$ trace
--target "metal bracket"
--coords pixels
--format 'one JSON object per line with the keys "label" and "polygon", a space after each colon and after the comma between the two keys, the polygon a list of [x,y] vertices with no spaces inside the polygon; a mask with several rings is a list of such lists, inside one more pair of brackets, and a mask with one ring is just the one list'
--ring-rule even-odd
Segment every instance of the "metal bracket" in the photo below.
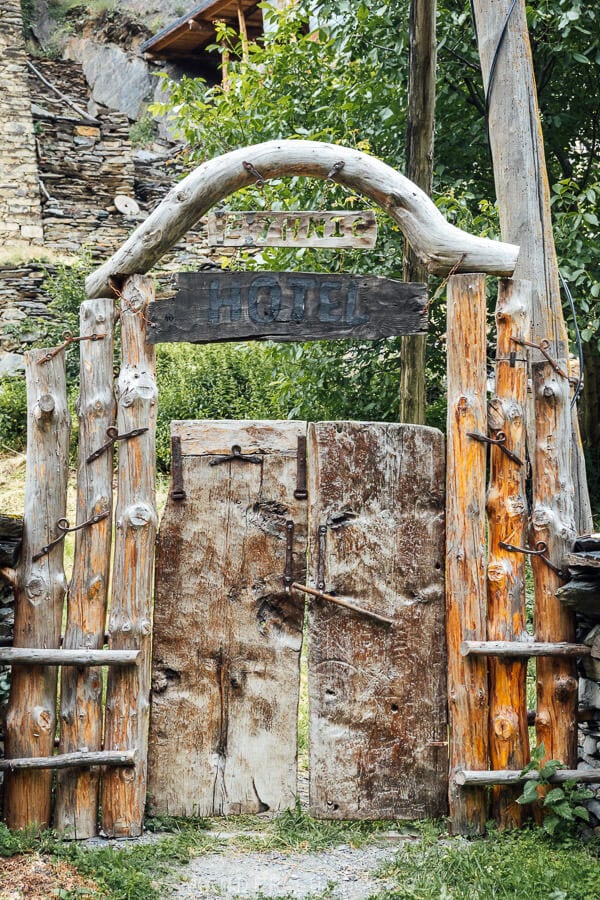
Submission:
{"label": "metal bracket", "polygon": [[92,518],[74,527],[70,527],[69,522],[66,518],[62,518],[57,521],[56,526],[60,533],[59,537],[55,539],[41,549],[39,552],[32,556],[32,562],[36,562],[51,551],[56,546],[64,540],[67,534],[81,530],[86,527],[91,526],[109,517],[110,513],[108,510],[90,517]]}
{"label": "metal bracket", "polygon": [[63,341],[61,345],[51,350],[38,360],[38,365],[48,362],[55,357],[73,343],[79,343],[85,341],[96,341],[104,339],[107,335],[103,333],[99,334],[93,333],[92,335],[82,336],[75,336],[69,331],[64,331],[61,336]]}
{"label": "metal bracket", "polygon": [[184,488],[183,479],[182,462],[181,439],[178,435],[171,438],[172,464],[172,488],[170,492],[170,497],[173,501],[178,502],[185,500],[187,496]]}
{"label": "metal bracket", "polygon": [[296,488],[294,492],[294,498],[300,500],[306,500],[308,496],[307,487],[307,440],[305,435],[299,435],[297,441],[297,481]]}
{"label": "metal bracket", "polygon": [[286,558],[284,575],[283,579],[286,592],[289,593],[293,582],[293,556],[294,524],[293,520],[286,520]]}
{"label": "metal bracket", "polygon": [[262,188],[265,184],[265,180],[261,174],[253,165],[253,164],[247,161],[243,161],[242,164],[243,168],[253,176],[257,179],[255,183],[257,187]]}
{"label": "metal bracket", "polygon": [[517,344],[539,350],[546,359],[556,373],[568,381],[573,384],[578,384],[580,379],[570,376],[561,368],[556,360],[552,357],[548,351],[552,343],[547,339],[542,339],[539,343],[528,341],[524,339],[511,336],[511,341]]}
{"label": "metal bracket", "polygon": [[231,454],[218,456],[211,460],[209,464],[210,466],[214,466],[234,461],[245,462],[256,464],[261,464],[263,460],[261,456],[254,454],[242,454],[240,445],[232,445]]}
{"label": "metal bracket", "polygon": [[520,547],[501,541],[499,541],[499,547],[509,552],[516,552],[532,556],[536,556],[540,559],[559,577],[564,580],[569,578],[569,574],[557,567],[545,556],[548,546],[544,541],[537,541],[534,549]]}
{"label": "metal bracket", "polygon": [[481,443],[499,446],[500,450],[510,459],[519,466],[523,465],[522,460],[514,453],[506,447],[507,436],[504,431],[499,431],[498,430],[496,440],[486,435],[476,432],[467,432],[467,436]]}
{"label": "metal bracket", "polygon": [[89,464],[100,457],[118,441],[123,441],[140,436],[148,431],[148,427],[134,429],[127,433],[119,434],[116,427],[110,426],[106,431],[109,440],[103,445],[87,457],[86,462]]}

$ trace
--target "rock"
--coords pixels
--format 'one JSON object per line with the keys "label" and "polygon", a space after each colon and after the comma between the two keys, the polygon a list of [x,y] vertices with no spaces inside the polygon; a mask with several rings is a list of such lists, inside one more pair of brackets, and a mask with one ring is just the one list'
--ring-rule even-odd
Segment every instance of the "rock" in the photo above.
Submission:
{"label": "rock", "polygon": [[596,738],[588,734],[584,739],[583,746],[583,751],[584,755],[592,756],[597,752],[597,748],[598,742]]}
{"label": "rock", "polygon": [[591,707],[596,708],[600,708],[600,685],[591,679],[583,678],[579,682],[579,702],[582,707],[586,708]]}
{"label": "rock", "polygon": [[600,821],[600,803],[597,799],[593,799],[586,802],[585,805],[588,810],[594,817]]}
{"label": "rock", "polygon": [[22,374],[25,370],[25,365],[24,358],[20,354],[7,352],[0,359],[0,378],[17,376]]}
{"label": "rock", "polygon": [[142,59],[129,55],[114,44],[101,45],[86,39],[71,40],[66,49],[67,58],[74,59],[80,62],[92,93],[93,102],[124,113],[130,120],[136,120],[142,113],[144,105],[152,97],[153,87],[146,64]]}

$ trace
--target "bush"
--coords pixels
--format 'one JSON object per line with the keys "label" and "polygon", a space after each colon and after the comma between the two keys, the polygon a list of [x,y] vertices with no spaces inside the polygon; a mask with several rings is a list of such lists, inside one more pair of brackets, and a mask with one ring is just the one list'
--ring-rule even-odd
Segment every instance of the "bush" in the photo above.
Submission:
{"label": "bush", "polygon": [[22,451],[26,448],[27,428],[27,408],[25,379],[18,377],[5,377],[0,380],[0,446],[2,450]]}

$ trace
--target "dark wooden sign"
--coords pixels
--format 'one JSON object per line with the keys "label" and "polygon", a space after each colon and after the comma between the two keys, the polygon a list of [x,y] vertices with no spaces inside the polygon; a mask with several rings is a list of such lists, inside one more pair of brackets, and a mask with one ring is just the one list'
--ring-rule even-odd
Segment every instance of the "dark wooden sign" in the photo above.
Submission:
{"label": "dark wooden sign", "polygon": [[402,282],[383,277],[284,272],[213,272],[179,273],[177,294],[173,298],[152,303],[149,308],[148,340],[152,343],[184,341],[194,343],[251,340],[297,341],[350,338],[373,339],[425,332],[427,328],[427,293],[425,285]]}
{"label": "dark wooden sign", "polygon": [[215,210],[207,215],[208,245],[214,247],[227,246],[260,248],[266,246],[291,247],[348,248],[371,249],[375,246],[377,235],[377,222],[373,210],[351,211],[240,211],[230,212]]}

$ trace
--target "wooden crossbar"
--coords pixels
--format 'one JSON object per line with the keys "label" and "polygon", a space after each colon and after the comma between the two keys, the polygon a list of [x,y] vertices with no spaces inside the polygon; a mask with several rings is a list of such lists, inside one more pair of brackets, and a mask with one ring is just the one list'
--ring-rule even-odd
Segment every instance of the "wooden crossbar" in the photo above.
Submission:
{"label": "wooden crossbar", "polygon": [[[530,780],[539,780],[539,774],[536,770],[523,775],[519,770],[483,770],[479,771],[471,770],[458,770],[453,778],[457,785],[466,787],[470,786],[477,787],[517,784]],[[579,783],[600,783],[600,769],[588,769],[560,769],[547,779],[552,783],[564,783],[570,781],[575,781]]]}
{"label": "wooden crossbar", "polygon": [[136,761],[136,750],[129,751],[100,751],[94,752],[82,751],[45,757],[6,759],[0,760],[0,770],[11,771],[27,769],[53,769],[80,768],[90,766],[134,766]]}
{"label": "wooden crossbar", "polygon": [[0,648],[0,664],[7,665],[40,665],[61,666],[65,665],[78,666],[122,666],[137,665],[141,651],[131,650],[118,650],[52,649],[12,648]]}
{"label": "wooden crossbar", "polygon": [[589,656],[591,652],[591,647],[584,644],[561,642],[553,643],[549,642],[505,641],[469,641],[460,643],[460,656],[486,656],[509,657],[568,657]]}

